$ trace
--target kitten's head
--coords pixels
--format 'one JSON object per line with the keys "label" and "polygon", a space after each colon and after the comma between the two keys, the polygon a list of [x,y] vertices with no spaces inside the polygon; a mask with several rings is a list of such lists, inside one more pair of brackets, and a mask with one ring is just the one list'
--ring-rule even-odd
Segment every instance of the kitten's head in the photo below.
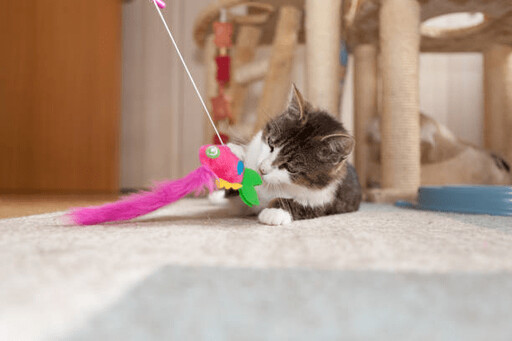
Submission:
{"label": "kitten's head", "polygon": [[344,170],[345,161],[354,148],[354,140],[339,121],[325,111],[316,110],[306,101],[294,85],[292,93],[292,97],[287,109],[280,115],[268,122],[264,128],[261,136],[264,149],[258,165],[258,169],[265,183],[276,185],[283,184],[292,184],[316,188],[323,188],[339,177]]}

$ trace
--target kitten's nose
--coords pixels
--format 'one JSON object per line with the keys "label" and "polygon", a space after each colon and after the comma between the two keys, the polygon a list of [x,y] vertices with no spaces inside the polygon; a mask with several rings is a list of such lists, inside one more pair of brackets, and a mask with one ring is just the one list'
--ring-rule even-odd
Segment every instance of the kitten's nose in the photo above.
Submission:
{"label": "kitten's nose", "polygon": [[258,170],[261,175],[265,175],[269,173],[271,173],[270,172],[272,168],[269,160],[268,159],[264,159],[260,164],[258,168]]}

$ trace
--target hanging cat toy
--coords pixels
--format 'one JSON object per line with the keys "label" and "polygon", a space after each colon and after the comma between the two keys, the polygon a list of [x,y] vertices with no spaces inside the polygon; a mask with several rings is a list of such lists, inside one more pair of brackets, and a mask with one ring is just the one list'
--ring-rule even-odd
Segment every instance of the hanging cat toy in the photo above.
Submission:
{"label": "hanging cat toy", "polygon": [[201,166],[181,179],[162,182],[156,185],[152,190],[131,195],[114,202],[98,206],[79,208],[72,210],[69,215],[74,223],[80,225],[92,225],[102,223],[129,220],[147,214],[176,201],[191,193],[198,195],[206,189],[210,192],[216,188],[221,189],[231,189],[238,190],[241,200],[250,207],[260,205],[255,187],[262,184],[261,176],[255,171],[244,167],[243,163],[224,143],[204,102],[160,9],[167,7],[163,0],[152,0],[159,15],[199,99],[214,129],[220,144],[202,146],[199,151],[199,159]]}

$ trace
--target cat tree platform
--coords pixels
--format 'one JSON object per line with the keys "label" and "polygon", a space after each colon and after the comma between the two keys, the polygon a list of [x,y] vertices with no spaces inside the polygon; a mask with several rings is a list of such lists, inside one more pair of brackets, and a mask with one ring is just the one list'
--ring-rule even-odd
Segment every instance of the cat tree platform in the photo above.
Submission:
{"label": "cat tree platform", "polygon": [[[251,5],[248,15],[231,15],[230,20],[236,24],[233,64],[234,81],[230,89],[233,100],[233,113],[235,122],[242,109],[248,84],[257,79],[264,79],[263,94],[257,108],[258,119],[255,129],[259,129],[267,118],[284,110],[289,87],[295,46],[303,41],[306,45],[307,98],[314,104],[338,116],[340,87],[339,72],[339,53],[342,36],[347,41],[355,59],[354,87],[355,133],[356,140],[355,163],[362,185],[366,185],[368,165],[367,124],[377,113],[381,112],[381,162],[382,166],[381,189],[367,192],[367,198],[373,201],[391,201],[397,199],[409,199],[415,196],[420,185],[419,57],[420,52],[484,52],[485,125],[484,130],[485,146],[508,160],[512,161],[512,113],[512,1],[506,0],[278,0],[219,0],[210,3],[196,19],[194,37],[197,44],[205,49],[205,62],[207,66],[207,95],[215,93],[215,66],[213,62],[216,53],[211,31],[212,23],[218,19],[221,8],[231,9],[241,5]],[[421,25],[428,19],[455,12],[481,12],[485,18],[482,23],[468,28],[447,30]],[[271,44],[272,50],[270,59],[263,62],[253,62],[257,46]]]}
{"label": "cat tree platform", "polygon": [[[368,164],[368,148],[366,138],[366,131],[369,120],[380,111],[382,115],[381,122],[382,149],[381,154],[382,173],[381,178],[382,189],[367,192],[367,199],[374,201],[392,201],[403,197],[409,199],[416,194],[420,183],[419,60],[419,52],[484,52],[485,127],[484,132],[486,147],[506,158],[512,159],[512,137],[507,133],[512,127],[512,7],[512,0],[466,0],[345,0],[344,6],[343,30],[355,57],[355,103],[356,167],[362,183],[365,184]],[[422,25],[426,20],[443,15],[461,12],[481,12],[485,20],[474,26],[457,29],[444,29]],[[381,82],[380,95],[378,84],[379,78]]]}
{"label": "cat tree platform", "polygon": [[[468,0],[464,1],[458,0],[418,0],[418,17],[421,23],[429,19],[451,13],[474,13],[479,12],[484,14],[484,21],[477,25],[465,28],[455,29],[443,29],[420,27],[421,41],[420,48],[422,52],[483,52],[496,44],[512,45],[512,0]],[[347,39],[351,46],[362,44],[379,44],[380,38],[379,28],[381,17],[381,9],[388,0],[344,0],[344,27]],[[405,1],[404,6],[416,1]],[[394,24],[401,25],[400,21]]]}

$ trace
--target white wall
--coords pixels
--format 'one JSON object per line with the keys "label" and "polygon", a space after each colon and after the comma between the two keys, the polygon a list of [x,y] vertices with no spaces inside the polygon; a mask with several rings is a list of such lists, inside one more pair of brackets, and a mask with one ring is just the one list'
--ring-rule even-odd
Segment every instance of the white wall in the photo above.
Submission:
{"label": "white wall", "polygon": [[[121,154],[121,188],[136,187],[148,184],[149,179],[158,179],[176,173],[176,168],[171,161],[176,158],[180,135],[177,127],[179,120],[175,106],[176,100],[179,96],[179,90],[176,86],[175,59],[171,53],[165,53],[167,40],[151,3],[144,1],[132,1],[123,4],[123,45],[122,76],[122,113]],[[166,13],[170,22],[175,22],[174,18]]]}
{"label": "white wall", "polygon": [[[199,102],[194,98],[192,85],[185,80],[183,67],[179,63],[177,55],[152,4],[146,1],[134,1],[123,4],[123,52],[122,115],[121,166],[121,188],[130,188],[146,186],[156,180],[178,177],[197,167],[195,163],[197,148],[201,140],[201,117],[202,113]],[[198,9],[205,5],[207,1],[170,1],[164,14],[196,80],[202,85],[202,69],[199,54],[191,38],[192,24]]]}
{"label": "white wall", "polygon": [[[191,84],[187,78],[153,6],[146,1],[134,1],[123,4],[123,77],[121,163],[121,187],[128,188],[146,186],[159,179],[179,177],[198,167],[197,151],[202,142],[204,113]],[[425,54],[421,58],[421,107],[423,111],[445,124],[463,139],[478,145],[482,145],[482,118],[483,114],[482,85],[482,56],[471,54],[441,55]],[[190,0],[186,1],[170,1],[164,13],[200,90],[204,88],[204,70],[201,52],[192,40],[193,25],[196,15],[210,0]],[[342,108],[342,119],[349,129],[353,128],[352,105],[352,75],[350,66],[347,78]],[[303,46],[297,50],[292,80],[304,90],[304,74],[305,54]],[[255,111],[262,84],[253,86],[246,108],[250,113]],[[257,57],[268,56],[269,49],[261,49]]]}
{"label": "white wall", "polygon": [[483,145],[483,114],[484,110],[483,99],[483,62],[481,54],[472,53],[464,54],[422,54],[420,61],[420,104],[421,110],[447,126],[459,137],[478,146]]}

